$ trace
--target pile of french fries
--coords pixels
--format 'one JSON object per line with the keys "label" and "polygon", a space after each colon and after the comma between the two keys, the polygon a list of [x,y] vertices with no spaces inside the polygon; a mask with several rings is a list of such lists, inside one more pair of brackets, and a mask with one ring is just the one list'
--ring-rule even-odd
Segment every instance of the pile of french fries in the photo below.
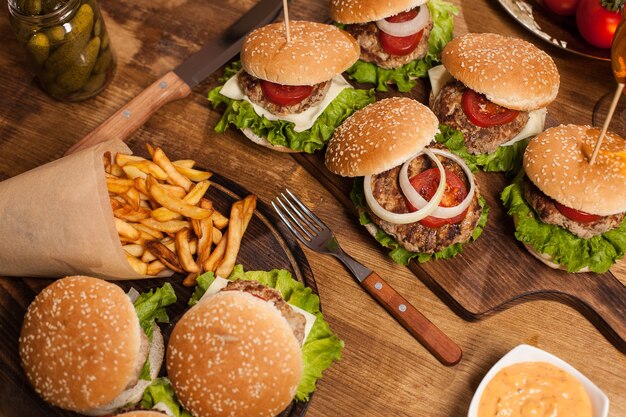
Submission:
{"label": "pile of french fries", "polygon": [[111,155],[107,152],[103,159],[107,185],[116,228],[129,262],[133,269],[141,275],[157,275],[166,270],[188,274],[183,283],[188,286],[195,285],[197,276],[211,270],[218,276],[228,277],[234,267],[244,233],[256,207],[256,196],[250,195],[232,204],[230,216],[226,217],[214,208],[212,202],[204,197],[210,185],[211,173],[194,169],[195,161],[189,160],[171,161],[161,149],[147,145],[152,160],[137,156],[122,154]]}

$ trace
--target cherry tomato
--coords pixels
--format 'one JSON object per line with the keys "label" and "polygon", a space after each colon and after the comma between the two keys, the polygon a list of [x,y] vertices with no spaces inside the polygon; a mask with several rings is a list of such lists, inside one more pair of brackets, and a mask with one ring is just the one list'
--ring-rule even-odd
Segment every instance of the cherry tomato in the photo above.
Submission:
{"label": "cherry tomato", "polygon": [[306,98],[310,96],[313,90],[314,86],[290,86],[278,84],[263,80],[261,80],[261,88],[264,95],[267,100],[277,105],[286,106],[296,104],[302,101]]}
{"label": "cherry tomato", "polygon": [[580,0],[576,13],[576,23],[579,31],[584,39],[591,44],[600,48],[610,48],[616,30],[621,20],[621,15],[619,11],[610,11],[603,7],[600,0]]}
{"label": "cherry tomato", "polygon": [[462,109],[470,122],[480,127],[486,128],[498,125],[503,125],[512,122],[518,116],[519,111],[508,109],[491,102],[483,95],[476,92],[468,88],[464,93],[462,97]]}
{"label": "cherry tomato", "polygon": [[579,0],[544,0],[545,5],[549,10],[558,15],[565,16],[573,16],[576,12]]}
{"label": "cherry tomato", "polygon": [[398,37],[390,35],[382,31],[379,31],[379,41],[384,50],[391,55],[400,56],[408,55],[416,49],[423,35],[423,30],[415,34],[404,37]]}
{"label": "cherry tomato", "polygon": [[[467,195],[467,189],[465,183],[453,172],[446,169],[446,186],[444,194],[439,204],[440,207],[453,207],[458,205],[464,200]],[[428,201],[433,197],[439,185],[440,179],[439,168],[430,168],[409,179],[414,188],[422,197]],[[458,223],[464,219],[468,211],[467,209],[459,215],[449,218],[441,218],[429,216],[420,221],[423,226],[431,228],[437,228],[447,224],[453,224]],[[416,211],[415,207],[407,201],[407,209],[412,212]]]}
{"label": "cherry tomato", "polygon": [[568,218],[577,222],[582,223],[589,223],[598,220],[603,216],[595,215],[591,214],[568,207],[559,203],[555,201],[555,205],[559,212]]}
{"label": "cherry tomato", "polygon": [[385,18],[385,20],[391,23],[399,23],[409,21],[417,17],[419,8],[416,8]]}

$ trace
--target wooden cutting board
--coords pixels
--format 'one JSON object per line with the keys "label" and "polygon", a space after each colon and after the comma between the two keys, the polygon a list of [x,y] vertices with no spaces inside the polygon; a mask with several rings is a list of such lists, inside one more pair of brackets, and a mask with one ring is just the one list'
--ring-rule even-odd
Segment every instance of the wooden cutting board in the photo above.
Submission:
{"label": "wooden cutting board", "polygon": [[[602,334],[621,351],[626,353],[626,288],[612,273],[598,274],[591,273],[571,274],[550,268],[537,260],[515,239],[513,224],[500,200],[500,192],[509,183],[503,174],[479,172],[477,178],[481,193],[487,201],[490,209],[488,222],[481,237],[473,243],[464,245],[463,253],[450,260],[429,261],[423,264],[413,261],[407,267],[460,316],[467,320],[479,320],[523,302],[542,299],[559,301],[575,308],[594,324]],[[339,177],[326,169],[323,160],[323,152],[312,155],[293,154],[294,158],[348,208],[354,210],[349,194],[352,187],[352,179]],[[407,95],[426,103],[426,90],[422,84]],[[556,121],[549,116],[545,127],[558,125]],[[391,94],[378,94],[379,99]],[[379,244],[372,237],[372,245]]]}
{"label": "wooden cutting board", "polygon": [[[27,307],[37,294],[53,281],[49,279],[6,277],[0,277],[0,398],[2,402],[0,409],[0,416],[5,417],[21,416],[27,417],[46,416],[78,416],[78,414],[62,410],[48,405],[31,388],[21,367],[18,352],[18,340],[22,321]],[[289,270],[294,278],[308,286],[317,294],[317,287],[306,257],[290,233],[275,216],[273,210],[261,201],[257,201],[257,208],[244,236],[238,260],[246,270],[260,270],[283,269]],[[182,286],[183,276],[177,274],[170,278],[115,282],[126,291],[132,287],[141,292],[161,286],[166,281],[172,284],[178,297],[177,303],[166,308],[172,323],[161,326],[166,343],[174,324],[187,309],[187,303],[194,289]],[[215,174],[211,178],[212,185],[206,195],[222,213],[228,213],[233,202],[246,196],[250,193],[228,180]],[[308,403],[295,402],[278,417],[301,417],[305,414]],[[165,375],[165,363],[161,373]]]}

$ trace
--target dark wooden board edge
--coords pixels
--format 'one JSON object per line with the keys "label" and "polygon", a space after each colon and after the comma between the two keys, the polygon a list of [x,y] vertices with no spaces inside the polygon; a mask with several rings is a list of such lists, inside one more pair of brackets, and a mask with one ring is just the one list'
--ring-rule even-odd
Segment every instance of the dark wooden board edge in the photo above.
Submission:
{"label": "dark wooden board edge", "polygon": [[[411,261],[408,267],[423,283],[460,317],[469,321],[478,321],[525,302],[544,300],[556,301],[574,308],[590,321],[601,333],[608,340],[619,350],[626,354],[626,335],[620,334],[594,306],[598,300],[581,298],[578,294],[572,294],[561,288],[557,288],[538,291],[524,291],[514,298],[484,310],[473,310],[465,306],[460,302],[441,285],[433,275],[429,273],[416,261]],[[319,154],[292,154],[292,157],[312,175],[339,201],[350,211],[355,212],[355,222],[358,216],[349,196],[352,180],[348,178],[341,178],[329,172],[324,166]],[[610,289],[617,289],[622,293],[626,294],[626,288],[610,271],[604,274],[609,281],[602,285]],[[626,318],[626,307],[624,307],[621,316]],[[522,253],[527,252],[521,248]],[[543,266],[537,261],[538,266]]]}
{"label": "dark wooden board edge", "polygon": [[[28,399],[33,400],[31,412],[35,408],[38,414],[29,417],[43,416],[56,417],[72,417],[81,415],[48,405],[36,394],[25,378],[19,361],[18,342],[12,335],[19,334],[23,319],[23,314],[32,299],[54,279],[32,278],[0,277],[0,317],[10,317],[9,323],[0,323],[0,337],[2,341],[2,349],[0,349],[0,364],[12,364],[16,366],[0,366],[0,381],[20,381],[19,391],[26,391]],[[267,227],[284,251],[290,261],[294,278],[312,289],[313,293],[318,294],[316,282],[306,256],[295,239],[279,219],[269,205],[259,199],[254,215],[259,220]],[[187,308],[187,303],[194,289],[182,286],[183,274],[176,274],[171,277],[139,280],[113,281],[126,290],[133,286],[141,291],[162,286],[166,282],[171,282],[179,298],[176,304],[166,308],[172,320],[169,324],[159,324],[166,342],[177,320]],[[242,198],[252,193],[232,181],[214,173],[210,180],[212,184],[207,194],[216,188],[234,200]],[[9,398],[0,386],[0,395],[2,402],[0,409],[0,417],[14,416],[24,402],[24,398]],[[298,402],[294,400],[287,408],[276,417],[305,417],[311,399],[306,402]],[[20,309],[10,309],[11,304],[19,304]],[[165,365],[161,370],[161,376],[165,375]]]}

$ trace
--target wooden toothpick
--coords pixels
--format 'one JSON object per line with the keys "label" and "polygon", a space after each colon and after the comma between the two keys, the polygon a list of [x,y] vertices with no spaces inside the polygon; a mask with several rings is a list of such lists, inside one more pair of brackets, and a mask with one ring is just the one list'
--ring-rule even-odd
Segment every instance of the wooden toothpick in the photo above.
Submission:
{"label": "wooden toothpick", "polygon": [[617,88],[612,102],[601,132],[599,136],[590,161],[590,165],[593,165],[607,131],[611,120],[625,86],[625,83],[619,83]]}
{"label": "wooden toothpick", "polygon": [[290,43],[291,39],[290,34],[290,27],[288,9],[288,0],[283,0],[284,20],[286,31],[287,42]]}

